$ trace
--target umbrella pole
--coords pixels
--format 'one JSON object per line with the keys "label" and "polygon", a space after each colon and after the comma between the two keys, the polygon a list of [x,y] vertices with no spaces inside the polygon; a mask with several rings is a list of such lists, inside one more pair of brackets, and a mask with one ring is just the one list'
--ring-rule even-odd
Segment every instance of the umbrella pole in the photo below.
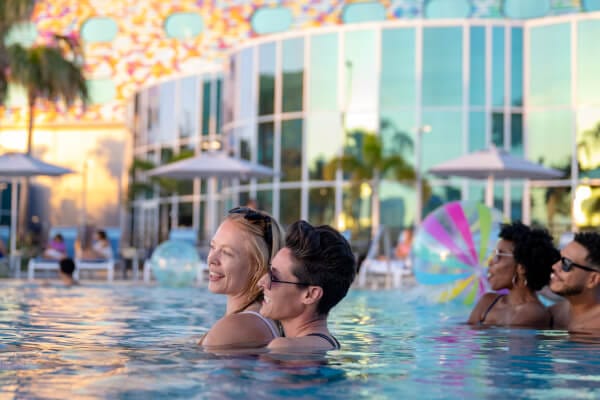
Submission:
{"label": "umbrella pole", "polygon": [[18,217],[18,209],[17,205],[18,197],[18,183],[16,178],[13,178],[11,182],[12,183],[11,194],[11,218],[10,241],[10,255],[13,256],[16,250],[16,242],[17,232],[16,232]]}
{"label": "umbrella pole", "polygon": [[485,202],[488,207],[492,208],[494,205],[494,179],[493,175],[489,175],[487,179],[486,191],[485,196]]}

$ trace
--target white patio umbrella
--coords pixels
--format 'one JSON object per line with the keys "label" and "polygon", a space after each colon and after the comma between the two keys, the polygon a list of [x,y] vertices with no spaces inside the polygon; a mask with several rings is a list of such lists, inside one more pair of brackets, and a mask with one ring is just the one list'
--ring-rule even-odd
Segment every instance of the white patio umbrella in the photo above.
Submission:
{"label": "white patio umbrella", "polygon": [[0,156],[0,177],[4,177],[11,178],[12,183],[11,198],[11,220],[10,243],[10,253],[14,254],[16,247],[16,222],[18,218],[17,201],[18,179],[36,176],[59,176],[74,172],[69,169],[46,163],[32,156],[22,153],[6,153]]}
{"label": "white patio umbrella", "polygon": [[271,177],[275,175],[274,170],[268,167],[235,157],[230,156],[224,152],[206,152],[198,156],[167,164],[153,169],[146,172],[146,175],[152,177],[164,177],[182,180],[198,178],[209,178],[207,208],[209,233],[212,233],[216,227],[214,196],[216,189],[216,178],[234,178],[243,179],[267,177]]}
{"label": "white patio umbrella", "polygon": [[485,200],[487,206],[493,206],[493,201],[494,179],[524,179],[528,180],[543,179],[553,179],[561,177],[564,173],[554,169],[545,167],[541,165],[511,154],[503,149],[492,146],[488,149],[475,152],[442,163],[429,169],[430,174],[442,177],[455,176],[476,179],[486,179],[487,183]]}

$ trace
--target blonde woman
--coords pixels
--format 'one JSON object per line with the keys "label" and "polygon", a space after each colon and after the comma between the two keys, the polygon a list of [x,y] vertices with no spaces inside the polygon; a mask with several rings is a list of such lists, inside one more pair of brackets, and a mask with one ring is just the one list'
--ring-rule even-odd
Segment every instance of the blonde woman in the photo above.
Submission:
{"label": "blonde woman", "polygon": [[276,323],[258,313],[263,297],[258,281],[268,270],[272,258],[283,245],[283,233],[278,223],[267,213],[246,207],[238,207],[229,211],[228,215],[218,228],[210,243],[210,249],[208,257],[209,277],[208,290],[214,293],[227,295],[226,311],[224,316],[214,324],[198,343],[208,348],[229,349],[243,349],[263,347],[279,335]]}

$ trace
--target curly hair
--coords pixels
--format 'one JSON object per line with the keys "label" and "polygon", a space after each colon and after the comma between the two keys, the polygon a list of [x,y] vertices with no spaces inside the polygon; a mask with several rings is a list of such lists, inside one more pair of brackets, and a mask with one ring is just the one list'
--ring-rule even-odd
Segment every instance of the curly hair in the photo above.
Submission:
{"label": "curly hair", "polygon": [[512,242],[514,247],[513,254],[515,261],[524,267],[527,285],[530,289],[535,291],[540,290],[549,282],[553,264],[560,258],[560,254],[553,243],[553,238],[546,229],[536,228],[531,228],[521,222],[517,221],[510,224],[503,224],[499,236],[502,239]]}
{"label": "curly hair", "polygon": [[588,254],[586,260],[595,266],[600,268],[600,234],[596,232],[579,232],[581,233],[576,233],[573,240],[581,245],[588,250]]}
{"label": "curly hair", "polygon": [[287,231],[285,247],[291,251],[295,264],[292,273],[302,282],[306,282],[316,286],[320,286],[323,290],[323,294],[317,306],[317,312],[321,315],[327,315],[331,309],[345,297],[356,275],[356,262],[355,257],[347,240],[336,230],[328,225],[314,226],[305,221],[301,220],[292,224]]}

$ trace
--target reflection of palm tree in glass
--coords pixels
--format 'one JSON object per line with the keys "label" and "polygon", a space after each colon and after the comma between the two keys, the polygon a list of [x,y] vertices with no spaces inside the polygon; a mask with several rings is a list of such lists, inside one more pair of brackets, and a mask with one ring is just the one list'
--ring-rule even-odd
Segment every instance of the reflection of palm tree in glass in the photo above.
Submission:
{"label": "reflection of palm tree in glass", "polygon": [[403,182],[409,181],[411,184],[415,177],[415,171],[400,154],[385,154],[381,137],[371,132],[359,129],[349,132],[347,143],[344,149],[344,155],[332,159],[325,167],[324,173],[325,179],[334,179],[336,170],[339,166],[355,184],[368,183],[371,194],[371,219],[372,235],[376,234],[379,224],[379,187],[382,179],[388,177]]}
{"label": "reflection of palm tree in glass", "polygon": [[[546,189],[545,198],[547,214],[547,222],[548,228],[554,236],[560,228],[556,223],[555,219],[557,215],[563,215],[570,216],[571,203],[569,195],[571,191],[571,187],[550,187]],[[564,179],[570,179],[571,173],[571,162],[569,158],[562,164],[554,164],[551,167],[562,172]],[[543,159],[539,159],[539,163],[543,164]]]}
{"label": "reflection of palm tree in glass", "polygon": [[[597,155],[600,154],[600,121],[593,128],[584,132],[578,142],[578,151],[577,158],[580,177],[597,178],[600,174],[600,157]],[[586,220],[590,221],[594,220],[594,214],[600,213],[600,197],[593,197],[582,204],[583,207],[582,211],[586,216]]]}

